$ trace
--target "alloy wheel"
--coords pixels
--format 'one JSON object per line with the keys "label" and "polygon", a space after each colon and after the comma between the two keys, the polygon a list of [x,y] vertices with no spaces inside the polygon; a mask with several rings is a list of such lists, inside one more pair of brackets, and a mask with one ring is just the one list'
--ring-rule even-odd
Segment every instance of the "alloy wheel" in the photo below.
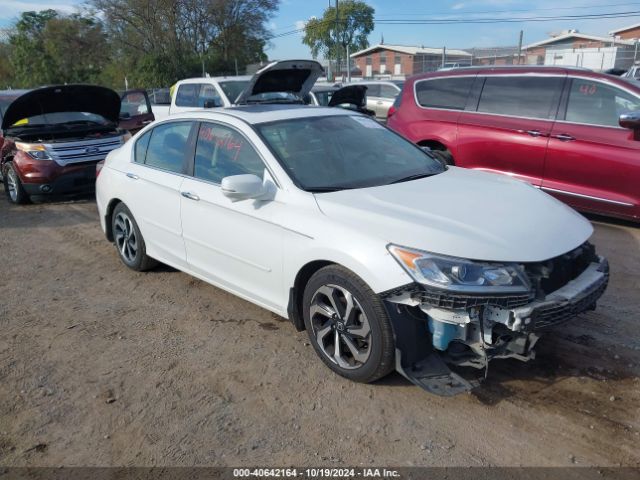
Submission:
{"label": "alloy wheel", "polygon": [[119,212],[115,217],[114,226],[114,236],[117,247],[121,255],[126,262],[131,263],[135,261],[138,249],[138,245],[136,233],[133,227],[132,221],[127,214],[123,212]]}
{"label": "alloy wheel", "polygon": [[345,369],[356,369],[365,364],[371,353],[371,330],[369,321],[359,302],[349,291],[342,287],[328,284],[320,287],[313,295],[310,306],[310,317],[314,337],[322,353],[332,362]]}
{"label": "alloy wheel", "polygon": [[10,197],[13,202],[17,202],[18,190],[18,180],[16,174],[11,167],[9,168],[7,174],[7,182],[8,192]]}

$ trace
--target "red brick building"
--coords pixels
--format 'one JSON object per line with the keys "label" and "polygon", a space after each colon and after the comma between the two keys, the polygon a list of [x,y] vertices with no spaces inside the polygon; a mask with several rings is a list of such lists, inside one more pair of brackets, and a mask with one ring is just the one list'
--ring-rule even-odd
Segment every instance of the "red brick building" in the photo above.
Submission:
{"label": "red brick building", "polygon": [[379,44],[352,54],[351,58],[364,78],[369,78],[381,76],[408,76],[419,73],[437,70],[443,66],[467,66],[471,64],[471,54],[465,51],[426,47]]}
{"label": "red brick building", "polygon": [[608,32],[613,36],[622,40],[640,40],[640,23],[632,25]]}

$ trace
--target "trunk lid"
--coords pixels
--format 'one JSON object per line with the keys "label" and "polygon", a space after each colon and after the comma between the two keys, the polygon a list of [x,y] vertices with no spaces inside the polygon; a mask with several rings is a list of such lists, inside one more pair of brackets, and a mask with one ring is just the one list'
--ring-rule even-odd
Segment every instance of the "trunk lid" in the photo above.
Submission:
{"label": "trunk lid", "polygon": [[274,62],[261,69],[254,75],[245,89],[239,96],[236,103],[241,104],[246,104],[251,97],[266,94],[273,94],[284,93],[293,94],[301,99],[310,92],[317,79],[325,72],[322,67],[318,62],[311,60],[289,60]]}

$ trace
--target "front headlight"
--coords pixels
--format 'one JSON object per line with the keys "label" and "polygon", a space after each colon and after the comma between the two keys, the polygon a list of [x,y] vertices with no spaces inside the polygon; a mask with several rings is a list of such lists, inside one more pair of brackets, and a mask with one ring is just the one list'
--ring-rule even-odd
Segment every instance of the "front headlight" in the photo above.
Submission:
{"label": "front headlight", "polygon": [[479,293],[500,292],[508,293],[527,292],[531,289],[528,280],[521,267],[516,264],[502,264],[478,262],[460,258],[437,255],[423,251],[393,245],[389,245],[388,250],[397,261],[411,276],[417,282],[437,288],[455,291]]}
{"label": "front headlight", "polygon": [[32,158],[38,160],[52,160],[52,158],[47,151],[45,146],[41,144],[33,144],[18,142],[16,142],[15,145],[18,150],[24,151]]}

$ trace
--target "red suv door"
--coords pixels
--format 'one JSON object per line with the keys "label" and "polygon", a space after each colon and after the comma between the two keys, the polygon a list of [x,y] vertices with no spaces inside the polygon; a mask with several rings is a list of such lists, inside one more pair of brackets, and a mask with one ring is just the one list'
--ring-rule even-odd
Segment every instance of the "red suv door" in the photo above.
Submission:
{"label": "red suv door", "polygon": [[582,77],[571,78],[562,101],[558,119],[552,130],[548,148],[544,175],[543,188],[576,208],[623,217],[640,218],[640,141],[634,139],[634,131],[619,127],[619,117],[623,112],[640,111],[640,95],[630,87],[626,89],[602,79]]}
{"label": "red suv door", "polygon": [[121,106],[119,127],[126,130],[129,130],[131,134],[134,134],[148,124],[155,120],[151,107],[147,92],[143,90],[131,90],[125,92],[121,98]]}
{"label": "red suv door", "polygon": [[548,140],[553,127],[566,74],[502,74],[479,76],[473,90],[475,97],[467,106],[458,119],[458,134],[457,151],[454,156],[455,164],[462,167],[472,168],[506,174],[529,182],[538,186],[542,184],[545,156]]}

